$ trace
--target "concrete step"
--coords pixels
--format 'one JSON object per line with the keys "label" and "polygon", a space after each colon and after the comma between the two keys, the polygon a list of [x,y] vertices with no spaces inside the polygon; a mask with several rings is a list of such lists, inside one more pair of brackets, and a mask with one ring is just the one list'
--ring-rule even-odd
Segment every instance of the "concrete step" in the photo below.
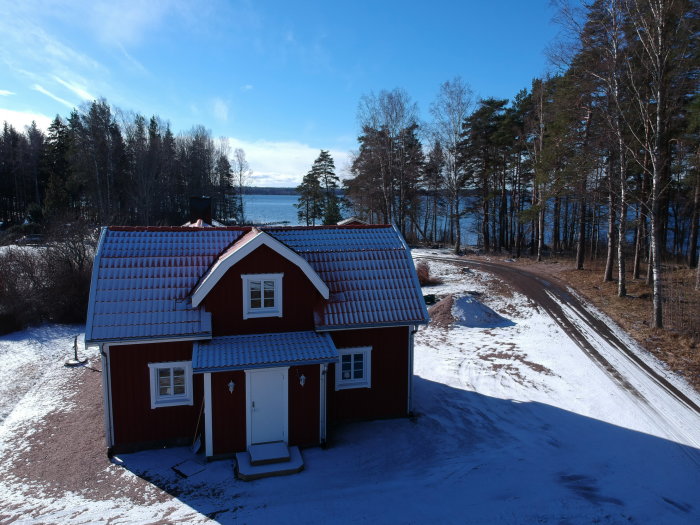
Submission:
{"label": "concrete step", "polygon": [[235,473],[237,478],[242,480],[247,481],[268,477],[292,474],[300,472],[304,467],[304,462],[298,447],[294,446],[289,448],[289,459],[288,461],[258,465],[252,465],[250,461],[250,454],[247,452],[236,453],[236,458]]}
{"label": "concrete step", "polygon": [[281,442],[275,442],[252,445],[248,447],[248,452],[250,456],[250,463],[254,466],[274,463],[287,462],[290,460],[290,453],[286,443],[279,441]]}

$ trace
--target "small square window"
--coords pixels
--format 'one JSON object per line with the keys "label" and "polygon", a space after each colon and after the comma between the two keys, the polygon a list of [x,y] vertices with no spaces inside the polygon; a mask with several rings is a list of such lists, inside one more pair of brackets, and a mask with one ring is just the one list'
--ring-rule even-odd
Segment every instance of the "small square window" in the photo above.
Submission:
{"label": "small square window", "polygon": [[250,274],[241,276],[243,280],[243,319],[259,317],[282,317],[282,278],[283,274]]}
{"label": "small square window", "polygon": [[340,356],[339,362],[336,366],[336,390],[355,388],[371,388],[371,347],[357,347],[351,348],[338,349]]}
{"label": "small square window", "polygon": [[190,362],[166,362],[162,363],[149,363],[151,387],[151,408],[167,406],[188,405],[193,405],[192,386],[192,371]]}

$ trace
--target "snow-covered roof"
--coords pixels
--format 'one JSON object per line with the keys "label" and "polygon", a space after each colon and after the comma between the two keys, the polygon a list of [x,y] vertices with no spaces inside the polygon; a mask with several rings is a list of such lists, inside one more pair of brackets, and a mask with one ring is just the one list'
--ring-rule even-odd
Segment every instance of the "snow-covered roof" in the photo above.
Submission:
{"label": "snow-covered roof", "polygon": [[409,249],[398,231],[392,226],[372,225],[368,226],[357,226],[313,228],[270,228],[268,232],[307,260],[330,289],[330,298],[317,313],[316,326],[319,330],[368,326],[427,323],[429,319]]}
{"label": "snow-covered roof", "polygon": [[350,225],[365,225],[369,224],[369,223],[355,216],[354,216],[347,218],[338,222],[337,225],[341,226]]}
{"label": "snow-covered roof", "polygon": [[[251,228],[229,227],[111,227],[103,229],[94,265],[86,329],[86,342],[103,342],[133,340],[208,339],[212,337],[210,314],[192,304],[192,294],[205,275],[227,255],[239,239],[253,237]],[[364,226],[292,227],[261,229],[303,259],[329,290],[329,297],[314,314],[316,330],[417,324],[428,322],[428,317],[409,250],[397,230],[391,226]]]}
{"label": "snow-covered roof", "polygon": [[335,362],[338,358],[338,353],[332,340],[328,334],[321,334],[311,331],[215,337],[208,341],[195,344],[193,351],[192,364],[195,373],[273,366],[286,366]]}

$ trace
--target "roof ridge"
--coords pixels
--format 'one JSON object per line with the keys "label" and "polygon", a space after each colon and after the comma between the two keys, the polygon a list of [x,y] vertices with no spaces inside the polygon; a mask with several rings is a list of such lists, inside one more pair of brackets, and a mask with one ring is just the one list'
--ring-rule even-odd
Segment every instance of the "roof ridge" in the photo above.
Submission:
{"label": "roof ridge", "polygon": [[159,232],[196,232],[203,231],[207,232],[218,231],[250,231],[255,228],[260,231],[277,230],[324,230],[381,229],[392,228],[393,226],[389,224],[369,224],[367,225],[345,225],[289,226],[263,226],[259,227],[255,226],[223,226],[219,227],[215,226],[207,227],[181,226],[169,226],[115,225],[107,226],[108,231]]}

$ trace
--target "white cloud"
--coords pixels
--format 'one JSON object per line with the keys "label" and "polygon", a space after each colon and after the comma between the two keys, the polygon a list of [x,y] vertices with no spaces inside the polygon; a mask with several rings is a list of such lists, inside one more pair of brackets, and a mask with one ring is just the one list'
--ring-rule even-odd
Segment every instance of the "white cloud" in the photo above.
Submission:
{"label": "white cloud", "polygon": [[14,95],[15,93],[11,91],[7,90],[0,90],[0,96],[7,96]]}
{"label": "white cloud", "polygon": [[53,78],[54,80],[68,89],[84,100],[95,100],[97,97],[86,91],[85,87],[75,82],[66,81],[59,77],[54,75]]}
{"label": "white cloud", "polygon": [[36,122],[37,126],[43,130],[47,130],[53,119],[45,115],[28,111],[17,111],[8,109],[0,108],[0,123],[6,121],[19,130],[23,130],[25,126],[29,126],[32,121]]}
{"label": "white cloud", "polygon": [[224,121],[228,121],[228,116],[229,108],[227,103],[220,98],[216,97],[213,101],[213,113],[215,117],[219,120]]}
{"label": "white cloud", "polygon": [[178,2],[170,0],[166,1],[155,1],[145,2],[141,0],[110,0],[91,3],[89,22],[96,35],[105,43],[129,46],[140,44],[145,35],[158,26],[163,18],[174,8],[178,7]]}
{"label": "white cloud", "polygon": [[38,84],[33,84],[32,89],[41,93],[66,106],[72,110],[76,105],[56,95],[44,88]]}
{"label": "white cloud", "polygon": [[137,71],[142,74],[147,74],[149,73],[145,66],[130,54],[126,50],[119,42],[118,47],[124,57],[131,68]]}
{"label": "white cloud", "polygon": [[[309,170],[320,152],[320,148],[297,142],[246,141],[230,137],[231,148],[244,148],[247,160],[253,172],[251,183],[256,186],[292,187],[298,185]],[[348,152],[337,150],[330,150],[336,166],[336,174],[341,174],[349,159]]]}
{"label": "white cloud", "polygon": [[246,84],[240,87],[241,91],[249,91],[254,89],[254,86],[251,84]]}

